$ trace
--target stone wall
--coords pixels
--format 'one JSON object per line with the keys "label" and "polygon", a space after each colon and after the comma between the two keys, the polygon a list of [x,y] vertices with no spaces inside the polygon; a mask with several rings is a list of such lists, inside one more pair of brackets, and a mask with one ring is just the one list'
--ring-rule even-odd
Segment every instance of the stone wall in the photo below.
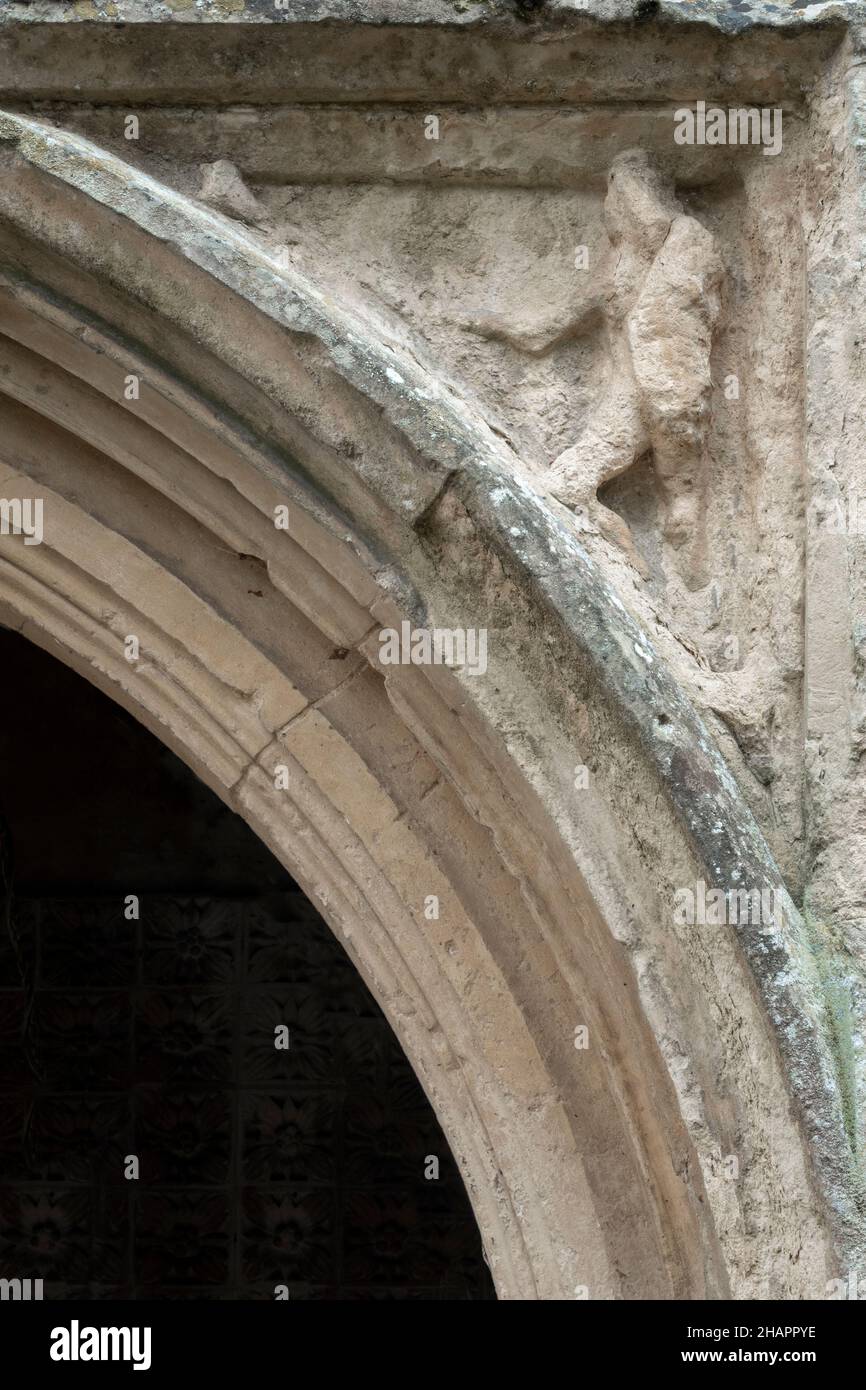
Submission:
{"label": "stone wall", "polygon": [[[153,727],[266,838],[347,940],[433,1098],[465,1174],[501,1297],[825,1297],[831,1278],[862,1268],[864,1047],[862,720],[860,283],[863,182],[860,7],[589,3],[376,6],[12,4],[0,21],[0,232],[4,495],[46,499],[45,544],[0,540],[0,600],[6,620],[90,675]],[[380,632],[408,624],[486,634],[485,669],[383,663]],[[773,920],[730,915],[731,893],[770,894]],[[727,905],[697,922],[678,909],[708,891]],[[140,636],[145,665],[124,659],[128,635]],[[450,901],[442,919],[424,917],[430,895]]]}

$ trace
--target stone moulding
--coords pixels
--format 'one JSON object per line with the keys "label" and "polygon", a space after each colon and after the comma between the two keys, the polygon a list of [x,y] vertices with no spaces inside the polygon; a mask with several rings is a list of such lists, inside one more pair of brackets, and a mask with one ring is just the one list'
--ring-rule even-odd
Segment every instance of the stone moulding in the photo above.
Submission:
{"label": "stone moulding", "polygon": [[613,24],[662,20],[673,24],[713,26],[726,33],[738,33],[761,25],[790,30],[848,18],[851,11],[861,8],[854,0],[818,0],[812,4],[749,0],[734,7],[726,0],[549,0],[522,4],[519,0],[404,0],[368,0],[362,5],[336,0],[231,0],[201,0],[195,7],[172,0],[103,0],[83,4],[60,0],[11,0],[5,15],[6,22],[43,22],[88,23],[98,20],[143,24],[159,22],[235,25],[250,24],[350,22],[354,25],[386,25],[401,27],[432,25],[471,28],[499,23],[525,26],[528,21],[551,25],[598,21]]}
{"label": "stone moulding", "polygon": [[[861,1195],[821,976],[802,920],[727,765],[670,670],[575,538],[566,512],[542,494],[519,458],[414,346],[272,257],[254,236],[84,140],[14,112],[0,113],[0,333],[4,334],[2,492],[39,485],[50,517],[45,546],[0,556],[0,611],[14,624],[132,707],[253,825],[293,872],[346,943],[414,1062],[462,1166],[500,1295],[510,1297],[819,1297],[836,1271],[864,1270]],[[407,616],[417,624],[468,622],[491,631],[487,675],[378,668],[376,630]],[[774,888],[776,924],[725,928],[709,944],[672,926],[672,885],[693,880]],[[137,623],[151,656],[141,673],[130,671],[118,637]],[[449,929],[432,933],[419,907],[428,891],[452,905]],[[320,663],[312,685],[274,625],[283,623]],[[589,798],[572,795],[569,770],[594,755],[600,765]],[[292,801],[280,802],[269,775],[277,757],[292,768]],[[744,1157],[737,1189],[718,1179],[718,1159],[735,1148]],[[289,547],[279,548],[271,511],[285,500],[292,516]],[[140,409],[123,405],[121,382],[131,370],[145,383]],[[571,1039],[584,1022],[599,1045],[584,1061]],[[250,590],[265,591],[271,626],[250,612]],[[238,566],[253,565],[260,580],[238,598]],[[499,893],[496,909],[480,901],[473,876]],[[340,680],[325,647],[351,653]],[[195,552],[213,540],[230,560]]]}

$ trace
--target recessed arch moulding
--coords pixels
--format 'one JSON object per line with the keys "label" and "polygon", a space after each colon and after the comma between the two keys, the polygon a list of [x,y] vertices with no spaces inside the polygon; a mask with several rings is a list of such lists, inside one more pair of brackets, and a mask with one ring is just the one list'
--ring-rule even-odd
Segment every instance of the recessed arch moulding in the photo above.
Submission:
{"label": "recessed arch moulding", "polygon": [[[788,888],[802,889],[777,862],[758,823],[764,804],[726,761],[700,710],[700,692],[669,657],[616,538],[577,532],[574,515],[450,367],[438,370],[413,328],[276,251],[256,230],[80,134],[19,100],[0,117],[0,497],[44,504],[41,544],[11,533],[0,538],[0,617],[129,708],[243,816],[286,865],[335,930],[384,1009],[434,1105],[463,1172],[501,1298],[824,1298],[830,1280],[862,1267],[855,1085],[840,1051],[823,958]],[[381,632],[403,625],[486,633],[486,661],[480,667],[383,663]],[[679,891],[700,882],[723,891],[744,884],[774,892],[774,922],[690,926],[673,910]]]}

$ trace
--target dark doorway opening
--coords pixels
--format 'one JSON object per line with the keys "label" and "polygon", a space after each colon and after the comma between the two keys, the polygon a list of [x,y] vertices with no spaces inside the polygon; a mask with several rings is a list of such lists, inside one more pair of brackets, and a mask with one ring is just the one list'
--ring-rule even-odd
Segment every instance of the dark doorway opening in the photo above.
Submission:
{"label": "dark doorway opening", "polygon": [[309,902],[253,833],[168,750],[111,700],[19,635],[0,629],[0,1278],[44,1279],[44,1298],[274,1299],[284,1288],[292,1299],[490,1299],[495,1297],[465,1189],[436,1118],[390,1027],[347,956]]}

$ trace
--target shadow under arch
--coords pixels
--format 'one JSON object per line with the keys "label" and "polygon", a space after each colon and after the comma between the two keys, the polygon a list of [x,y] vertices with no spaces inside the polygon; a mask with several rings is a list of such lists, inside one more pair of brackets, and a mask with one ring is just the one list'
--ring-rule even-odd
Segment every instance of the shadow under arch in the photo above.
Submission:
{"label": "shadow under arch", "polygon": [[[623,609],[593,578],[560,522],[539,520],[538,500],[493,432],[385,326],[332,305],[325,292],[278,267],[254,238],[76,138],[10,115],[0,118],[1,490],[4,498],[43,500],[43,543],[7,536],[0,547],[0,619],[64,660],[133,712],[244,818],[284,864],[343,942],[393,1027],[434,1106],[464,1175],[500,1298],[766,1297],[775,1276],[758,1250],[768,1231],[787,1255],[779,1296],[803,1296],[833,1258],[808,1148],[790,1107],[782,1044],[756,1001],[749,940],[677,941],[663,916],[664,886],[727,856],[757,879],[774,871],[768,852],[700,725]],[[842,1192],[844,1125],[836,1117],[831,1060],[798,975],[797,941],[781,943],[771,982],[788,1047],[806,1047],[812,1064],[806,1103],[825,1117],[822,1183]],[[434,667],[380,665],[379,630],[406,621],[487,627],[504,639],[483,678]],[[634,854],[629,810],[605,784],[606,775],[640,807],[656,803],[671,845],[658,883]],[[577,612],[604,650],[577,650],[557,622],[549,588],[567,564],[577,569]],[[581,806],[574,805],[569,712],[589,743],[609,750],[610,766]],[[482,545],[474,506],[486,491],[520,566],[535,573],[527,592],[517,589],[506,550]],[[743,1131],[750,1164],[739,1192],[716,1181],[711,1159]],[[727,1038],[741,1037],[740,1076],[718,1079]],[[654,743],[640,719],[659,700],[670,712]],[[743,1227],[751,1222],[757,1238],[743,1255]],[[853,1221],[844,1201],[835,1203],[847,1233]],[[708,997],[719,978],[725,1009]],[[562,676],[563,650],[576,667]]]}
{"label": "shadow under arch", "polygon": [[[0,626],[0,1014],[4,1019],[0,1057],[0,1273],[44,1281],[44,1299],[365,1300],[485,1300],[494,1296],[471,1206],[439,1125],[396,1038],[333,934],[256,835],[132,716],[34,644]],[[140,1163],[136,1180],[126,1181],[130,1154]]]}

